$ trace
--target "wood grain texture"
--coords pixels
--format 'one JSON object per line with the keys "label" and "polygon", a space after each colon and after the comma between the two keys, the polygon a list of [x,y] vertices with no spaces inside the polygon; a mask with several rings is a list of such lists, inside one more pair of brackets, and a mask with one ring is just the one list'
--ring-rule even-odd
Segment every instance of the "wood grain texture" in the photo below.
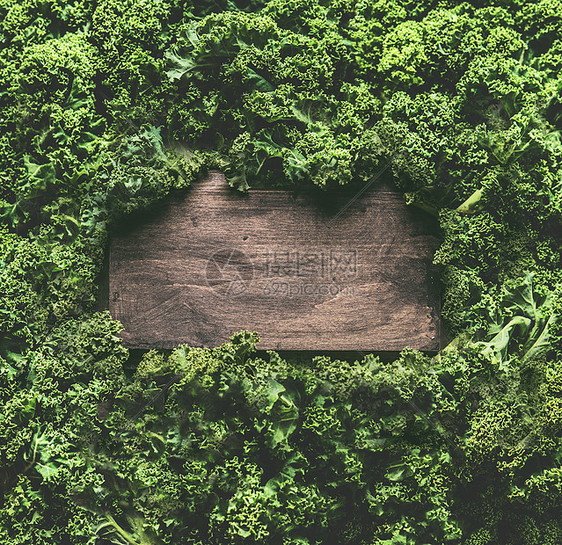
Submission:
{"label": "wood grain texture", "polygon": [[193,346],[215,346],[226,341],[234,332],[245,329],[259,332],[261,342],[257,348],[282,350],[395,351],[408,346],[426,351],[439,349],[439,297],[431,261],[438,242],[426,217],[408,208],[399,194],[388,191],[371,192],[353,200],[349,194],[331,200],[331,208],[319,205],[316,197],[283,191],[251,190],[248,196],[231,191],[221,173],[213,172],[204,180],[194,184],[182,201],[169,201],[153,216],[112,236],[109,263],[109,308],[112,316],[122,322],[124,343],[131,348],[172,348],[183,342]]}

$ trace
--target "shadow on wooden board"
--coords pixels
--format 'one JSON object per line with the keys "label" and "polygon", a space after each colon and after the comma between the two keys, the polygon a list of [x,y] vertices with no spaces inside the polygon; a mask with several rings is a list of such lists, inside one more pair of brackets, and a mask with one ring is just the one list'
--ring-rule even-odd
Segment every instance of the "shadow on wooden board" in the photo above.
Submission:
{"label": "shadow on wooden board", "polygon": [[257,348],[310,357],[315,354],[338,354],[360,360],[364,352],[396,353],[406,346],[433,353],[439,349],[439,294],[437,269],[432,265],[433,254],[439,243],[436,221],[421,211],[406,206],[401,195],[383,186],[359,196],[345,192],[320,200],[317,193],[300,193],[278,190],[250,190],[249,195],[233,192],[219,172],[212,172],[180,197],[170,198],[147,212],[120,223],[112,233],[108,261],[107,305],[113,317],[124,323],[123,343],[131,349],[170,349],[181,343],[197,346],[216,346],[226,341],[234,332],[244,329],[259,332],[262,341]]}

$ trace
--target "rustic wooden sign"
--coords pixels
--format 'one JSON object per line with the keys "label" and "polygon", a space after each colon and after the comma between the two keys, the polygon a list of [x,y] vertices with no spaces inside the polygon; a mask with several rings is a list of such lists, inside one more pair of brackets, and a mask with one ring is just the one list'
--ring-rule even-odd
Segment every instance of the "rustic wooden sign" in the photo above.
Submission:
{"label": "rustic wooden sign", "polygon": [[425,217],[405,206],[402,196],[390,191],[375,191],[354,199],[349,195],[342,195],[327,208],[318,204],[314,197],[283,191],[251,190],[248,196],[231,191],[222,174],[215,172],[196,184],[182,201],[170,202],[159,213],[133,228],[112,235],[109,268],[109,309],[114,318],[121,321],[125,329],[122,335],[125,345],[135,348],[172,348],[183,342],[193,346],[215,346],[226,341],[234,332],[244,329],[258,332],[262,341],[257,348],[282,350],[395,351],[407,346],[428,351],[439,349],[438,292],[431,263],[438,241]]}

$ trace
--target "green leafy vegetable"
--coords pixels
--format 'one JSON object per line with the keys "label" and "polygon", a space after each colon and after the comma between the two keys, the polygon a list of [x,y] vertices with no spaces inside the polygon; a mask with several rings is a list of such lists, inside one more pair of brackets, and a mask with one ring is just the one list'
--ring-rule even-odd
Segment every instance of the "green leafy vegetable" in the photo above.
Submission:
{"label": "green leafy vegetable", "polygon": [[[473,2],[390,0],[236,0],[190,3],[177,0],[45,0],[0,0],[0,523],[0,542],[17,545],[52,543],[236,545],[403,544],[531,545],[561,543],[562,377],[562,100],[562,5],[558,0]],[[110,230],[167,196],[185,191],[200,174],[211,168],[222,170],[231,186],[245,192],[257,187],[317,188],[329,197],[343,185],[359,192],[374,183],[394,184],[408,203],[439,219],[443,241],[433,260],[441,270],[443,330],[452,341],[434,358],[406,348],[390,363],[368,354],[356,362],[322,356],[298,359],[254,352],[257,335],[242,331],[221,347],[205,349],[181,346],[172,351],[127,352],[120,343],[120,325],[95,308]]]}

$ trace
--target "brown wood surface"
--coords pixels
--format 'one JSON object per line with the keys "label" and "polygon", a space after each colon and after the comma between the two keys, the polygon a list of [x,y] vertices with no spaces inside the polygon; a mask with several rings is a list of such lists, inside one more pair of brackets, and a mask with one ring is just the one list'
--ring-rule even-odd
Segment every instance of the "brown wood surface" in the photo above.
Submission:
{"label": "brown wood surface", "polygon": [[195,346],[216,346],[241,329],[257,331],[262,341],[257,348],[282,350],[395,351],[407,346],[428,351],[439,349],[438,292],[431,260],[438,243],[427,217],[405,206],[402,196],[391,191],[373,191],[354,199],[349,194],[333,199],[330,210],[318,204],[318,196],[297,195],[287,191],[251,190],[248,196],[231,191],[221,173],[211,172],[205,180],[196,183],[181,201],[168,201],[158,213],[128,229],[121,229],[112,236],[109,264],[109,310],[124,325],[123,342],[131,348],[171,348],[183,343]]}

